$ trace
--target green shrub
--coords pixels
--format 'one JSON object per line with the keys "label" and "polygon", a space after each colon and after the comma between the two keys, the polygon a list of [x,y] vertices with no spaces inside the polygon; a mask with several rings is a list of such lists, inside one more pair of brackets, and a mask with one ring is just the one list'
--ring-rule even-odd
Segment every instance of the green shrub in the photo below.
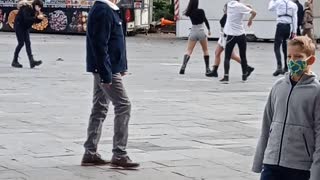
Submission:
{"label": "green shrub", "polygon": [[154,7],[153,12],[153,16],[155,21],[159,21],[162,17],[163,18],[170,20],[173,20],[174,18],[174,5],[163,1],[159,1],[161,2],[155,2],[153,3]]}

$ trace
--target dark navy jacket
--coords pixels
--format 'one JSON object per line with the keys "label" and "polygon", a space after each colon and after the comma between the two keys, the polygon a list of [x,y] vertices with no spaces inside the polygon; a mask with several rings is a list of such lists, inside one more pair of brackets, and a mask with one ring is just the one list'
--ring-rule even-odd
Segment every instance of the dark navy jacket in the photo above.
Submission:
{"label": "dark navy jacket", "polygon": [[120,18],[120,12],[112,9],[109,5],[102,2],[96,1],[89,13],[88,19],[87,34],[87,71],[94,73],[99,73],[103,83],[112,83],[112,74],[114,74],[127,71],[126,49],[124,36],[122,26],[122,21]]}

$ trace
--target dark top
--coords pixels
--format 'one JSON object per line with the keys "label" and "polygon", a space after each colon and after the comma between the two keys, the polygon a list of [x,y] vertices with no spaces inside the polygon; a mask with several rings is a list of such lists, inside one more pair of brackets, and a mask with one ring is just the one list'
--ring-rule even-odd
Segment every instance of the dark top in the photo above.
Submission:
{"label": "dark top", "polygon": [[220,22],[221,28],[224,28],[227,20],[227,14],[223,14],[225,15],[220,19]]}
{"label": "dark top", "polygon": [[293,88],[294,87],[296,86],[298,82],[297,82],[293,80],[292,79],[291,77],[290,80]]}
{"label": "dark top", "polygon": [[304,9],[302,4],[298,1],[297,0],[296,4],[298,8],[298,16],[297,14],[298,20],[298,26],[302,26],[303,25],[304,13]]}
{"label": "dark top", "polygon": [[25,29],[30,29],[34,23],[39,23],[43,20],[36,18],[36,13],[32,6],[27,5],[20,7],[20,8],[17,15],[15,19],[15,27],[17,27]]}
{"label": "dark top", "polygon": [[87,33],[87,72],[97,73],[100,75],[102,83],[112,83],[112,75],[118,73],[127,71],[126,47],[123,31],[122,22],[120,18],[120,12],[114,10],[108,5],[102,2],[96,1],[90,10],[88,18]]}
{"label": "dark top", "polygon": [[209,29],[207,30],[210,30],[210,26],[205,14],[204,10],[202,9],[199,9],[195,10],[195,11],[191,13],[190,18],[193,25],[198,25],[204,23],[205,23],[207,28]]}

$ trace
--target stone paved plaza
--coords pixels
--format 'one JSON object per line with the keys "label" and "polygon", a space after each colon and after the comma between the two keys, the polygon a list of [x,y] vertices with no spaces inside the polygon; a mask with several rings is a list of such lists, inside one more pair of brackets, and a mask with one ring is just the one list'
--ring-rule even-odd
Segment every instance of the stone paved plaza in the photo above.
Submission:
{"label": "stone paved plaza", "polygon": [[[0,179],[29,180],[258,180],[259,176],[250,172],[252,160],[259,133],[261,119],[265,102],[272,85],[278,79],[271,76],[275,63],[272,43],[248,43],[248,62],[257,69],[246,83],[241,82],[240,64],[231,63],[231,80],[229,85],[220,84],[217,79],[204,77],[205,69],[200,46],[198,46],[184,76],[178,74],[187,41],[177,39],[169,35],[155,35],[131,37],[127,39],[130,74],[125,79],[126,87],[133,105],[128,150],[132,159],[142,163],[141,169],[134,171],[127,171],[106,167],[81,167],[80,163],[83,153],[83,144],[86,138],[86,130],[91,106],[92,90],[92,75],[85,72],[85,36],[68,36],[32,34],[32,43],[35,57],[44,61],[43,67],[29,70],[27,57],[24,48],[20,61],[25,65],[24,69],[12,69],[10,64],[16,43],[14,33],[0,33]],[[113,111],[111,111],[104,125],[103,136],[98,150],[104,158],[111,158],[113,126]],[[213,59],[216,41],[210,41],[210,51]],[[320,73],[320,63],[316,64],[314,71]],[[224,72],[221,65],[219,71],[220,75]],[[65,61],[56,61],[60,57]]]}

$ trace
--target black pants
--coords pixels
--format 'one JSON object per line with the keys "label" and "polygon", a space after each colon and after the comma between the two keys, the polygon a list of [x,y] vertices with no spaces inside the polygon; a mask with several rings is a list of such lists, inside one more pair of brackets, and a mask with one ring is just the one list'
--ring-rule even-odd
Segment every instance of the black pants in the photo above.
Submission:
{"label": "black pants", "polygon": [[242,71],[242,72],[244,76],[247,72],[248,67],[247,62],[246,54],[247,46],[247,42],[245,34],[244,34],[240,36],[231,36],[227,35],[225,51],[225,59],[224,63],[225,75],[229,75],[230,63],[232,53],[234,48],[236,44],[238,44],[241,61]]}
{"label": "black pants", "polygon": [[282,44],[282,48],[284,57],[284,64],[286,69],[287,67],[287,41],[290,37],[291,28],[290,24],[283,24],[279,23],[277,26],[275,38],[274,47],[275,57],[276,55],[278,69],[282,69],[281,53],[280,47]]}
{"label": "black pants", "polygon": [[310,171],[306,171],[293,169],[277,166],[269,165],[264,165],[264,168],[261,174],[261,180],[309,180],[310,178]]}
{"label": "black pants", "polygon": [[26,49],[29,60],[32,58],[31,42],[30,39],[30,30],[28,29],[22,28],[24,27],[15,26],[16,37],[18,41],[18,45],[17,46],[14,53],[14,60],[17,60],[20,52],[23,46],[26,45]]}

